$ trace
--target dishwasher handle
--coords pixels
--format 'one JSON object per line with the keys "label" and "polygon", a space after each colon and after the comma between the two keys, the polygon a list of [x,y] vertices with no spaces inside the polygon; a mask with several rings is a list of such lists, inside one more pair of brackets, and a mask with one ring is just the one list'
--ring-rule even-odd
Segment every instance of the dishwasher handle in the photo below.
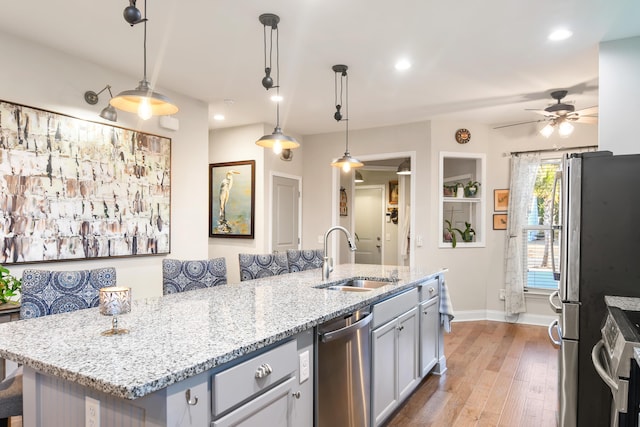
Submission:
{"label": "dishwasher handle", "polygon": [[602,351],[604,344],[603,340],[601,338],[594,346],[591,353],[592,361],[595,368],[598,374],[605,383],[607,384],[614,394],[618,391],[618,386],[617,382],[613,380],[607,371],[602,365],[600,358],[600,354]]}
{"label": "dishwasher handle", "polygon": [[329,342],[335,340],[353,333],[353,331],[364,328],[366,326],[371,322],[373,316],[370,313],[365,316],[356,322],[352,324],[336,330],[335,331],[327,332],[320,334],[320,338],[323,343]]}

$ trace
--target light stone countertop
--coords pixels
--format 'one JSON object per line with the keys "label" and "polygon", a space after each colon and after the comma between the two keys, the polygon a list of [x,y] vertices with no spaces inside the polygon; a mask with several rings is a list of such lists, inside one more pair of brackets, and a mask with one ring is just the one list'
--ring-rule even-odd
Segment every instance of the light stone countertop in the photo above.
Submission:
{"label": "light stone countertop", "polygon": [[[0,356],[31,367],[40,372],[65,379],[124,399],[136,399],[313,327],[335,317],[352,312],[446,270],[442,268],[427,270],[410,269],[406,267],[344,264],[336,266],[328,282],[322,283],[320,269],[300,272],[164,296],[133,301],[131,313],[119,316],[119,326],[130,330],[129,335],[103,336],[101,332],[111,327],[111,317],[102,316],[96,308],[0,324]],[[398,270],[399,282],[367,292],[347,292],[313,288],[350,278],[388,278],[393,270]]]}

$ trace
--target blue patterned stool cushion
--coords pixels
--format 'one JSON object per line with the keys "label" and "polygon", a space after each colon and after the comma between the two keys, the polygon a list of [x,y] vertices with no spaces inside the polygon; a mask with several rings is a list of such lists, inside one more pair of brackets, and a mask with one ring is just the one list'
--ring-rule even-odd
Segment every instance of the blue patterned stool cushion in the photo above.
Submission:
{"label": "blue patterned stool cushion", "polygon": [[288,261],[285,253],[277,253],[275,254],[239,254],[240,278],[242,281],[277,275],[285,274],[289,273]]}
{"label": "blue patterned stool cushion", "polygon": [[322,266],[324,255],[324,251],[320,249],[312,250],[291,250],[287,250],[287,256],[290,272],[302,271],[321,268]]}
{"label": "blue patterned stool cushion", "polygon": [[226,274],[227,274],[225,258],[221,257],[207,260],[191,260],[183,261],[172,259],[163,259],[163,295],[180,292],[226,284],[227,280]]}
{"label": "blue patterned stool cushion", "polygon": [[99,269],[72,271],[24,270],[22,277],[21,303],[20,318],[25,319],[38,317],[92,307],[97,307],[99,303],[99,288],[116,286],[116,268],[109,267]]}

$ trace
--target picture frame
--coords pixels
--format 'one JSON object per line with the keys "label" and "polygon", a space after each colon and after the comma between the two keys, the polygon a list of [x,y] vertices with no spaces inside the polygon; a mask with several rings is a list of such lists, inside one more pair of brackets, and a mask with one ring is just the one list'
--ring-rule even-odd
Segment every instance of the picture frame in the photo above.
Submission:
{"label": "picture frame", "polygon": [[346,189],[343,187],[341,188],[340,189],[340,202],[339,206],[340,212],[340,216],[348,216],[348,202]]}
{"label": "picture frame", "polygon": [[506,230],[507,228],[507,214],[505,213],[503,214],[493,214],[493,229],[496,230]]}
{"label": "picture frame", "polygon": [[255,227],[255,160],[239,161],[209,164],[209,237],[220,238],[238,238],[253,239]]}
{"label": "picture frame", "polygon": [[509,189],[494,189],[494,211],[499,212],[505,212],[508,210],[509,196]]}
{"label": "picture frame", "polygon": [[398,184],[398,180],[393,180],[389,181],[389,204],[392,205],[397,205],[398,203],[398,190],[399,192]]}
{"label": "picture frame", "polygon": [[88,260],[169,254],[171,222],[171,139],[103,123],[95,122],[51,111],[0,100],[0,114],[2,133],[0,140],[0,186],[3,190],[0,199],[0,221],[14,229],[0,238],[0,261],[3,265],[29,263]]}

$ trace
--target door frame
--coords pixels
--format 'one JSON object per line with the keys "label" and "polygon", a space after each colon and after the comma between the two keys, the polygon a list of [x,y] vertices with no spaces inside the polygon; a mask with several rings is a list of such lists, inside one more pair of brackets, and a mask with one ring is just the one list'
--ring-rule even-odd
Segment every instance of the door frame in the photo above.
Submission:
{"label": "door frame", "polygon": [[[353,198],[352,198],[355,207],[356,196],[358,188],[363,190],[372,189],[382,189],[382,208],[380,222],[381,220],[381,236],[380,234],[381,241],[381,245],[380,249],[381,253],[381,258],[380,265],[385,265],[385,232],[386,210],[385,212],[387,193],[386,186],[381,184],[374,184],[368,185],[353,186]],[[355,213],[354,213],[351,227],[355,234]],[[351,210],[355,212],[355,208]]]}
{"label": "door frame", "polygon": [[[403,152],[395,152],[364,155],[357,154],[358,159],[365,162],[370,161],[403,158],[409,158],[412,170],[412,174],[408,176],[410,183],[410,196],[412,208],[410,214],[410,235],[409,258],[409,265],[411,268],[415,266],[415,229],[415,216],[416,193],[415,176],[417,172],[416,163],[416,151],[407,151]],[[331,224],[335,225],[339,224],[339,200],[340,178],[341,168],[332,168]],[[332,239],[330,252],[336,254],[335,258],[339,259],[337,239]],[[354,200],[355,194],[355,185],[352,185],[351,196],[351,200]],[[355,223],[352,215],[350,223],[350,229],[354,230]],[[350,262],[354,263],[354,254],[350,251]],[[404,189],[400,188],[401,192]]]}
{"label": "door frame", "polygon": [[274,182],[274,178],[277,177],[285,178],[297,181],[298,185],[298,191],[299,195],[298,200],[298,235],[299,239],[298,244],[298,249],[301,249],[302,231],[302,199],[303,195],[302,190],[302,177],[297,175],[293,175],[275,171],[271,171],[269,175],[269,185],[270,187],[268,195],[268,204],[269,208],[268,213],[268,240],[267,249],[270,254],[273,250],[273,223],[274,211],[273,213],[274,205],[273,200]]}

